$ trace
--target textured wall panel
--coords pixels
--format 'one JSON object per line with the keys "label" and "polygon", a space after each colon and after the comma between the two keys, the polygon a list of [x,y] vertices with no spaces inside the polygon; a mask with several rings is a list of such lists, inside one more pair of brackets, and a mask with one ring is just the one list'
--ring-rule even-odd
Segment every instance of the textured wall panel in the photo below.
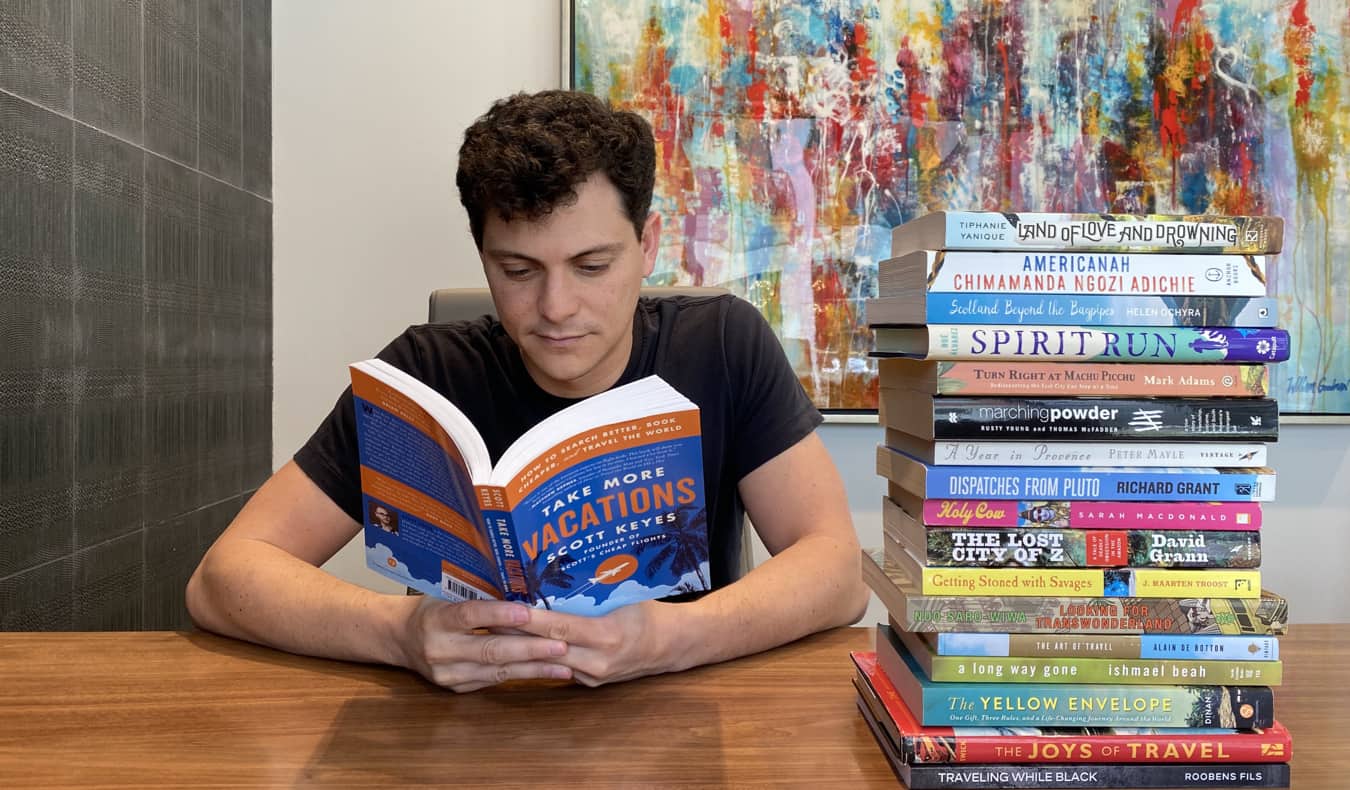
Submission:
{"label": "textured wall panel", "polygon": [[142,628],[143,588],[147,570],[144,558],[144,531],[139,531],[76,553],[73,584],[73,629],[78,630],[134,630]]}
{"label": "textured wall panel", "polygon": [[201,177],[202,338],[204,342],[201,373],[203,403],[201,440],[204,459],[199,479],[203,504],[218,502],[241,491],[244,450],[243,419],[244,366],[243,327],[244,289],[249,261],[246,228],[252,197],[239,190],[205,176]]}
{"label": "textured wall panel", "polygon": [[0,12],[0,89],[6,89],[48,107],[69,113],[71,108],[72,64],[71,35],[71,0],[6,0]]}
{"label": "textured wall panel", "polygon": [[265,196],[271,195],[271,158],[272,154],[271,105],[271,0],[250,0],[243,4],[242,123],[243,186],[247,190]]}
{"label": "textured wall panel", "polygon": [[78,0],[73,4],[74,56],[74,114],[78,119],[124,139],[139,143],[142,138],[142,10],[140,0]]}
{"label": "textured wall panel", "polygon": [[144,152],[139,148],[82,126],[76,127],[73,223],[75,268],[75,353],[74,357],[75,417],[74,521],[76,550],[140,529],[143,524],[144,465],[142,461],[145,346],[144,320],[145,302],[143,232]]}
{"label": "textured wall panel", "polygon": [[75,562],[73,555],[66,556],[16,575],[0,578],[0,631],[72,630],[74,621],[72,588]]}
{"label": "textured wall panel", "polygon": [[144,78],[144,140],[147,148],[193,167],[197,165],[198,125],[197,3],[192,0],[145,0],[143,46]]}
{"label": "textured wall panel", "polygon": [[242,147],[241,34],[242,18],[239,0],[202,0],[199,9],[199,63],[200,167],[202,171],[235,185],[242,183]]}
{"label": "textured wall panel", "polygon": [[245,262],[243,274],[242,361],[241,381],[243,385],[242,420],[243,447],[241,488],[250,490],[262,484],[271,474],[272,332],[272,263],[271,203],[249,195],[245,228]]}
{"label": "textured wall panel", "polygon": [[202,555],[200,547],[198,523],[207,517],[208,510],[198,510],[146,528],[145,533],[145,560],[148,571],[144,585],[143,626],[148,629],[171,630],[184,629],[192,626],[183,600],[186,584]]}
{"label": "textured wall panel", "polygon": [[72,545],[71,506],[73,425],[71,390],[72,336],[72,282],[70,237],[72,150],[72,122],[12,96],[0,94],[0,251],[0,578],[70,553]]}

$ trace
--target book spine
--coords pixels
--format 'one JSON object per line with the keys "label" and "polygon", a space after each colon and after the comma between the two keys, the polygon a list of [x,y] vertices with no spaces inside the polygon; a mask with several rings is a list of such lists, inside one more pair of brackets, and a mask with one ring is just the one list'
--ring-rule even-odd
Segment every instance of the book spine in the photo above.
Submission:
{"label": "book spine", "polygon": [[[1014,441],[1053,439],[1057,441],[1110,440],[1168,441],[1172,440],[1203,441],[1209,440],[1272,441],[1278,439],[1278,402],[1273,399],[1231,399],[1220,401],[1198,398],[1158,399],[989,398],[918,396],[931,399],[933,438],[948,441],[983,439]],[[1134,464],[1148,456],[1123,445],[1111,459],[1112,463]],[[890,417],[888,408],[883,421]]]}
{"label": "book spine", "polygon": [[1046,634],[1178,634],[1278,636],[1288,631],[1288,605],[1284,598],[1267,591],[1258,599],[1236,598],[1098,598],[1063,596],[930,596],[922,594],[901,569],[885,560],[878,550],[863,551],[862,571],[865,582],[877,594],[899,627],[909,631]]}
{"label": "book spine", "polygon": [[[1090,250],[1152,252],[1188,252],[1258,254],[1280,252],[1283,239],[1283,220],[1277,216],[1179,216],[1088,214],[1031,212],[1013,213],[950,211],[944,213],[942,238],[933,247],[952,249],[995,250]],[[893,229],[893,249],[904,249],[905,225]]]}
{"label": "book spine", "polygon": [[[1173,327],[1002,325],[983,326],[975,325],[943,324],[928,326],[928,358],[945,360],[994,359],[1012,361],[1134,361],[1160,363],[1231,362],[1280,362],[1289,358],[1289,336],[1287,331],[1275,328]],[[877,329],[878,350],[885,351],[883,340],[891,330]]]}
{"label": "book spine", "polygon": [[1003,501],[970,499],[930,498],[922,501],[922,519],[924,524],[934,526],[1004,527],[1013,528],[1038,526],[1085,529],[1180,528],[1191,530],[1258,530],[1262,522],[1262,508],[1258,503],[1238,502],[1211,503],[1205,502],[1136,502],[1102,501],[1091,502],[1031,500]]}
{"label": "book spine", "polygon": [[1038,596],[1060,592],[1077,596],[1095,597],[1170,598],[1218,596],[1255,599],[1260,597],[1260,570],[1188,570],[1139,568],[1095,569],[1055,568],[1050,569],[1010,568],[925,567],[920,566],[921,591],[925,595],[962,595]]}
{"label": "book spine", "polygon": [[1040,682],[1142,684],[1173,684],[1279,685],[1282,680],[1282,663],[1278,661],[1261,662],[1213,660],[1122,659],[1037,657],[996,657],[942,656],[932,657],[930,679],[942,682]]}
{"label": "book spine", "polygon": [[503,487],[479,486],[477,490],[480,508],[500,579],[501,589],[505,591],[507,600],[516,600],[534,603],[533,593],[527,587],[513,526],[511,514]]}
{"label": "book spine", "polygon": [[925,498],[968,498],[1013,499],[1023,497],[1041,499],[1140,501],[1160,500],[1179,501],[1272,501],[1275,495],[1275,473],[1267,467],[1248,469],[1209,469],[1197,467],[1179,467],[1144,469],[1093,467],[995,467],[931,466],[882,445],[878,450],[877,473]]}
{"label": "book spine", "polygon": [[1286,788],[1290,786],[1290,766],[1286,763],[1240,763],[1202,766],[1159,763],[1135,763],[1047,766],[1017,764],[1005,762],[962,766],[948,766],[933,764],[901,765],[896,770],[910,790],[987,790],[999,788],[1014,788],[1026,790],[1093,788]]}
{"label": "book spine", "polygon": [[856,667],[855,682],[859,695],[891,738],[906,764],[1029,763],[1110,763],[1117,762],[1182,763],[1285,762],[1291,757],[1292,745],[1288,730],[1277,721],[1269,728],[1247,731],[1227,729],[1187,730],[1172,729],[1080,730],[1065,728],[1025,728],[1017,732],[981,733],[942,727],[923,727],[918,723],[887,676],[879,669],[876,651],[853,651],[850,655]]}
{"label": "book spine", "polygon": [[[1218,364],[1084,363],[967,361],[925,361],[902,359],[880,359],[878,363],[881,387],[913,389],[942,395],[1156,397],[1266,397],[1269,393],[1269,369],[1263,364]],[[920,378],[921,366],[934,366],[935,385],[930,385]]]}
{"label": "book spine", "polygon": [[1185,297],[1192,296],[1231,297],[1266,297],[1266,258],[1259,255],[1135,254],[1116,252],[1048,252],[1034,253],[946,251],[928,253],[927,288],[930,293],[981,292],[985,293]]}
{"label": "book spine", "polygon": [[[1242,327],[1265,328],[1275,327],[1278,314],[1274,297],[1193,296],[1182,299],[1159,296],[1117,296],[972,293],[968,294],[932,294],[925,300],[923,324],[1040,325],[1206,327]],[[890,307],[883,298],[867,300],[865,316],[870,324],[917,323],[902,314],[889,318]]]}
{"label": "book spine", "polygon": [[1123,566],[1169,568],[1258,568],[1261,558],[1259,531],[1091,530],[1025,528],[1021,529],[974,529],[954,527],[927,527],[924,560],[926,565],[994,568],[1011,566],[1024,567],[1119,567]]}
{"label": "book spine", "polygon": [[1178,635],[1149,634],[1141,635],[1099,635],[1088,637],[1072,634],[1045,635],[1027,634],[957,634],[943,633],[929,635],[933,649],[940,655],[963,655],[993,657],[1040,657],[1079,656],[1091,658],[1112,658],[1247,661],[1269,662],[1279,660],[1278,639],[1273,637]]}
{"label": "book spine", "polygon": [[1103,442],[958,441],[935,441],[933,448],[933,465],[997,466],[1019,464],[1042,466],[1096,466],[1101,465],[1246,467],[1266,465],[1267,449],[1264,443],[1209,442],[1144,442],[1127,445]]}

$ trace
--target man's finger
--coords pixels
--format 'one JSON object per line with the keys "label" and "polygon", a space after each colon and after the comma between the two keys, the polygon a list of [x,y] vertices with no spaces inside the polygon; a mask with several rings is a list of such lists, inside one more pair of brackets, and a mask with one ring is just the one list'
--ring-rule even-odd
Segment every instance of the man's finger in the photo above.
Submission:
{"label": "man's finger", "polygon": [[433,682],[458,692],[472,691],[511,680],[547,679],[566,680],[572,677],[571,669],[560,665],[536,661],[528,661],[496,665],[485,665],[468,662],[458,662],[437,666],[433,672]]}
{"label": "man's finger", "polygon": [[443,606],[436,614],[438,623],[447,630],[468,631],[479,629],[501,627],[519,627],[531,620],[531,609],[519,603],[500,601],[468,601]]}

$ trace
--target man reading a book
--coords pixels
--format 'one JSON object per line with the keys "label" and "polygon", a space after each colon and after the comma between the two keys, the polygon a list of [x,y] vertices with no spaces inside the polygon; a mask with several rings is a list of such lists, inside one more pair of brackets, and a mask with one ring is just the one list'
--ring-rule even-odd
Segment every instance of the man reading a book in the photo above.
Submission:
{"label": "man reading a book", "polygon": [[[422,380],[460,408],[480,430],[494,457],[536,422],[575,401],[656,373],[700,407],[713,590],[695,600],[637,602],[598,617],[584,617],[499,601],[447,602],[427,596],[382,595],[342,581],[318,568],[361,530],[361,494],[352,397],[350,389],[303,448],[257,492],[204,558],[187,587],[188,610],[201,627],[295,652],[404,666],[445,687],[464,692],[516,678],[562,678],[595,685],[699,666],[757,652],[860,617],[868,597],[860,577],[858,546],[842,482],[815,429],[821,421],[767,324],[751,305],[732,296],[640,298],[639,287],[655,266],[661,219],[650,211],[656,153],[651,129],[643,119],[582,93],[550,91],[500,100],[465,132],[456,179],[499,318],[412,327],[380,353],[380,358]],[[747,513],[772,557],[737,580],[741,523]]]}

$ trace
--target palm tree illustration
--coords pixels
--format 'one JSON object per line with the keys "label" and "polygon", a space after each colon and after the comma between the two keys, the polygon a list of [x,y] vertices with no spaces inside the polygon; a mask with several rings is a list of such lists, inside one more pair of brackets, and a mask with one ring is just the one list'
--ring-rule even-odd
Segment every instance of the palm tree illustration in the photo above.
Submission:
{"label": "palm tree illustration", "polygon": [[545,586],[561,591],[565,591],[575,583],[574,577],[565,570],[565,566],[571,564],[572,560],[565,555],[558,555],[551,561],[542,565],[538,563],[524,563],[523,568],[526,578],[528,589],[533,590],[543,602],[546,608],[551,609],[549,602],[549,597],[542,593]]}
{"label": "palm tree illustration", "polygon": [[646,574],[649,579],[654,578],[662,565],[669,564],[670,571],[680,578],[691,571],[695,573],[700,583],[700,589],[708,589],[708,584],[702,569],[702,564],[708,557],[707,515],[705,508],[681,508],[676,513],[664,536],[664,540],[645,545],[641,550],[655,550],[655,554],[646,565]]}

